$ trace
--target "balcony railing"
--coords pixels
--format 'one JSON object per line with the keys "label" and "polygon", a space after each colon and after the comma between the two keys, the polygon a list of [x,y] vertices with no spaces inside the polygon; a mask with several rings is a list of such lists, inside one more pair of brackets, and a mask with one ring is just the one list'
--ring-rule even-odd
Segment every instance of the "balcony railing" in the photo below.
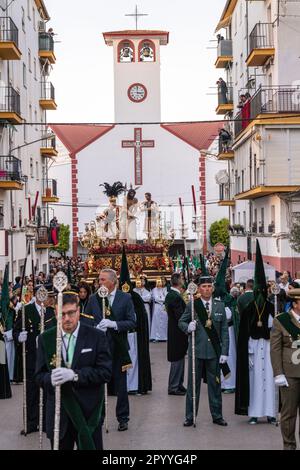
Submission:
{"label": "balcony railing", "polygon": [[10,86],[0,86],[0,113],[3,112],[16,113],[20,115],[20,97],[19,93],[12,87]]}
{"label": "balcony railing", "polygon": [[300,98],[299,100],[300,87],[296,86],[280,86],[276,87],[260,87],[258,90],[248,103],[245,104],[242,110],[235,118],[235,138],[260,114],[278,114],[295,113],[299,114],[300,110]]}
{"label": "balcony railing", "polygon": [[22,181],[21,160],[13,156],[0,156],[0,182],[14,182],[21,183]]}
{"label": "balcony railing", "polygon": [[52,83],[48,82],[42,82],[41,85],[41,100],[55,100],[55,89]]}
{"label": "balcony railing", "polygon": [[14,42],[18,47],[18,28],[10,17],[0,17],[0,42]]}
{"label": "balcony railing", "polygon": [[223,105],[229,104],[233,104],[233,88],[232,86],[228,86],[227,89],[227,91],[225,92],[218,90],[218,106]]}
{"label": "balcony railing", "polygon": [[233,185],[231,184],[221,184],[219,187],[219,191],[220,197],[219,201],[229,201],[233,200]]}
{"label": "balcony railing", "polygon": [[47,149],[56,149],[56,137],[54,136],[50,138],[44,138],[46,139],[42,141],[42,148]]}
{"label": "balcony railing", "polygon": [[250,34],[249,41],[250,51],[257,49],[266,49],[274,47],[273,24],[271,23],[257,23]]}
{"label": "balcony railing", "polygon": [[49,180],[43,180],[43,195],[46,197],[57,197],[57,180],[51,179],[47,179]]}
{"label": "balcony railing", "polygon": [[46,226],[41,226],[37,228],[36,245],[49,245],[51,244],[49,240],[49,228]]}
{"label": "balcony railing", "polygon": [[54,42],[53,37],[49,34],[45,32],[41,32],[40,34],[39,32],[39,50],[42,51],[46,51],[53,52],[54,50]]}
{"label": "balcony railing", "polygon": [[217,68],[221,68],[225,67],[228,63],[232,61],[233,50],[232,45],[232,40],[224,40],[226,39],[222,40],[218,43],[217,56],[216,66]]}

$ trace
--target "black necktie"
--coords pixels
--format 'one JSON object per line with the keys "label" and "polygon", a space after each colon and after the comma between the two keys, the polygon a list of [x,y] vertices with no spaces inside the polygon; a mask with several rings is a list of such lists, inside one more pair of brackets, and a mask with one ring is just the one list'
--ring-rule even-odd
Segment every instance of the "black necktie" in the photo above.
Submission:
{"label": "black necktie", "polygon": [[205,306],[208,313],[210,311],[210,307],[209,302],[206,302]]}

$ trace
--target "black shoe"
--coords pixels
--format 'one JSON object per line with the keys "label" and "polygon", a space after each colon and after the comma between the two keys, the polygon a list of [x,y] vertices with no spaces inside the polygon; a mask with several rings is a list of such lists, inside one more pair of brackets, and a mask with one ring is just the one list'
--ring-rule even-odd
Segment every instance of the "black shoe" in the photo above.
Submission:
{"label": "black shoe", "polygon": [[184,386],[180,386],[179,389],[181,391],[185,392],[186,394],[187,390]]}
{"label": "black shoe", "polygon": [[188,419],[186,419],[183,424],[184,427],[189,427],[193,426],[193,421]]}
{"label": "black shoe", "polygon": [[168,395],[174,395],[183,396],[187,393],[186,392],[181,390],[176,390],[178,391],[174,391],[168,392]]}
{"label": "black shoe", "polygon": [[226,421],[222,418],[217,418],[219,419],[213,419],[213,423],[221,426],[226,426],[228,425]]}
{"label": "black shoe", "polygon": [[20,433],[20,435],[24,435],[23,436],[36,432],[38,432],[38,427],[36,426],[29,426],[27,430],[27,432],[25,435],[25,430],[23,429]]}
{"label": "black shoe", "polygon": [[275,417],[267,417],[267,421],[269,425],[270,424],[276,425],[277,423],[277,421]]}
{"label": "black shoe", "polygon": [[124,431],[128,430],[128,423],[126,422],[121,422],[120,424],[119,422],[118,431]]}

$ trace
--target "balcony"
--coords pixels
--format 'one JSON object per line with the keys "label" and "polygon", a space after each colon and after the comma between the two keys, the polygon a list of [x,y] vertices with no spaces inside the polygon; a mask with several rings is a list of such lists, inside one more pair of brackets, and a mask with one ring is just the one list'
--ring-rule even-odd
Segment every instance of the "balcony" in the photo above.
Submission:
{"label": "balcony", "polygon": [[0,58],[3,60],[20,60],[22,55],[22,54],[18,46],[18,29],[13,21],[10,17],[0,17]]}
{"label": "balcony", "polygon": [[224,40],[220,40],[218,44],[217,59],[215,65],[215,67],[221,69],[221,68],[225,68],[233,61],[233,57],[232,40]]}
{"label": "balcony", "polygon": [[53,37],[49,34],[45,32],[41,32],[40,34],[39,32],[39,55],[40,59],[47,60],[52,64],[56,64],[56,58],[54,52],[54,42]]}
{"label": "balcony", "polygon": [[22,190],[23,188],[21,168],[21,161],[13,156],[0,156],[0,189],[5,190]]}
{"label": "balcony", "polygon": [[258,23],[254,28],[250,34],[249,41],[250,49],[250,53],[246,61],[247,65],[253,67],[261,66],[265,65],[268,60],[273,57],[275,53],[273,33],[273,23]]}
{"label": "balcony", "polygon": [[255,124],[300,124],[299,112],[300,113],[299,87],[295,86],[289,86],[267,87],[260,87],[252,98],[244,106],[242,110],[235,118],[235,138],[251,124],[255,119]]}
{"label": "balcony", "polygon": [[46,139],[42,141],[42,146],[40,150],[41,156],[48,158],[55,157],[58,155],[58,151],[56,149],[56,137],[54,136],[49,138],[44,138]]}
{"label": "balcony", "polygon": [[226,92],[218,91],[218,105],[216,109],[216,114],[220,115],[224,115],[228,113],[228,112],[232,112],[234,108],[233,103],[233,89],[232,87],[228,87]]}
{"label": "balcony", "polygon": [[219,145],[218,156],[218,160],[230,160],[234,159],[234,152],[231,147],[232,145],[232,140],[229,141],[225,143],[220,137],[219,140]]}
{"label": "balcony", "polygon": [[14,88],[10,86],[0,86],[0,121],[4,121],[9,122],[13,124],[21,124],[23,121],[21,117],[20,106],[20,96],[18,92]]}
{"label": "balcony", "polygon": [[55,180],[44,180],[43,183],[43,191],[42,202],[45,203],[55,203],[59,202],[59,199],[57,195],[57,181]]}
{"label": "balcony", "polygon": [[262,185],[254,187],[251,189],[246,191],[235,195],[235,199],[238,200],[252,200],[271,195],[280,193],[281,194],[299,191],[300,189],[300,185],[298,186],[295,185],[291,186],[265,186]]}
{"label": "balcony", "polygon": [[220,197],[218,203],[219,206],[228,207],[234,207],[235,205],[235,201],[231,195],[231,190],[229,189],[233,186],[229,184],[220,184],[219,187],[220,193]]}
{"label": "balcony", "polygon": [[36,242],[35,247],[36,245],[36,249],[40,250],[52,248],[53,246],[49,239],[49,228],[46,226],[42,226],[37,228]]}
{"label": "balcony", "polygon": [[57,105],[55,101],[55,89],[51,82],[42,82],[41,85],[41,92],[40,105],[43,110],[55,110],[57,109]]}

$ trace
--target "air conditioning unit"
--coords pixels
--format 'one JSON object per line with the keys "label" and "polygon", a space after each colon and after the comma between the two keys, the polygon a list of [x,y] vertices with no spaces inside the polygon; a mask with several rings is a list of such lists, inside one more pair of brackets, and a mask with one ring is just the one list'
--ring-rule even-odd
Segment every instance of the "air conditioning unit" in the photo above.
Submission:
{"label": "air conditioning unit", "polygon": [[46,25],[44,21],[39,21],[38,24],[38,28],[39,32],[46,32]]}

